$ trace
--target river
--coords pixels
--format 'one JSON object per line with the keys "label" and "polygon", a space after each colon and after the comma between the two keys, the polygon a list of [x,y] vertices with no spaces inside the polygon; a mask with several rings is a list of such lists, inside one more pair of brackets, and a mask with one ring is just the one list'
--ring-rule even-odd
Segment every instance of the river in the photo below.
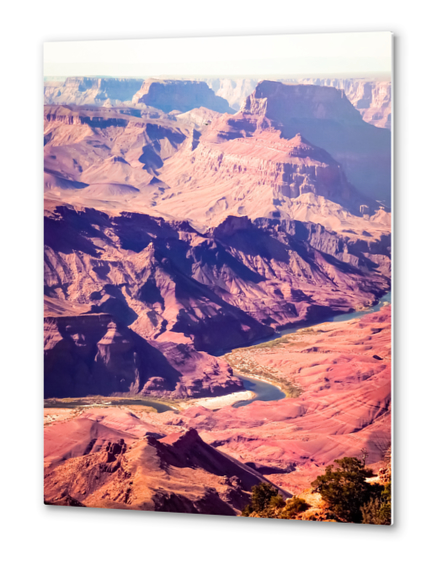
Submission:
{"label": "river", "polygon": [[[316,326],[325,322],[342,322],[361,317],[366,314],[378,311],[386,303],[391,303],[391,291],[379,299],[377,304],[365,310],[356,311],[342,314],[332,315],[324,319],[317,323],[308,323],[276,332],[273,336],[256,341],[249,346],[252,347],[261,343],[267,343],[288,334],[294,333],[300,329]],[[264,401],[276,401],[285,398],[286,394],[276,386],[270,383],[254,378],[247,377],[243,375],[236,375],[243,383],[246,390],[250,390],[256,394],[255,398],[248,400],[243,400],[235,403],[233,407],[238,408],[251,403],[257,400]],[[177,409],[161,402],[150,399],[136,399],[107,398],[104,401],[110,402],[114,405],[135,405],[148,406],[153,408],[159,413],[167,411],[178,411]],[[80,401],[63,403],[50,400],[52,407],[61,408],[65,407],[72,408],[85,405],[82,398]],[[223,353],[227,353],[234,350],[227,350]]]}
{"label": "river", "polygon": [[101,399],[92,400],[89,398],[76,399],[76,401],[70,400],[66,401],[62,401],[62,399],[49,399],[44,401],[44,407],[55,408],[69,408],[73,409],[79,407],[83,408],[101,405],[106,406],[110,405],[115,406],[125,405],[123,406],[133,405],[137,405],[150,407],[154,409],[159,413],[170,411],[179,412],[176,408],[165,403],[150,399],[138,399],[105,397]]}
{"label": "river", "polygon": [[[323,319],[318,322],[306,322],[298,324],[297,326],[281,330],[276,332],[271,336],[258,340],[251,344],[251,346],[269,342],[280,338],[285,335],[297,332],[298,330],[306,328],[313,327],[326,322],[341,322],[350,320],[364,316],[364,315],[378,311],[386,303],[391,303],[391,292],[389,292],[381,297],[376,305],[366,309],[347,313],[342,313],[323,318]],[[235,348],[225,351],[220,355],[232,352]]]}
{"label": "river", "polygon": [[[308,323],[276,332],[273,336],[257,341],[249,347],[262,343],[266,343],[278,339],[285,335],[294,333],[301,329],[316,326],[325,322],[341,322],[359,318],[367,314],[378,311],[386,303],[391,303],[391,291],[379,299],[377,304],[367,309],[348,313],[333,315],[317,323]],[[281,391],[278,387],[266,382],[257,379],[236,375],[240,379],[243,381],[246,390],[250,390],[256,394],[255,399],[239,401],[232,406],[236,408],[244,406],[257,400],[266,401],[273,401],[280,400],[286,397],[285,393]]]}

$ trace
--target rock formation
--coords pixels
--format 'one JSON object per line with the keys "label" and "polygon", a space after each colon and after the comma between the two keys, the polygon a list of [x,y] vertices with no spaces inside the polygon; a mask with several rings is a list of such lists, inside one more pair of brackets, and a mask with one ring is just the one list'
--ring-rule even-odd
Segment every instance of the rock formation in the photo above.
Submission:
{"label": "rock formation", "polygon": [[[45,500],[46,504],[237,515],[249,501],[252,486],[266,479],[291,492],[301,492],[335,458],[369,452],[369,463],[379,463],[390,445],[391,364],[390,306],[354,321],[321,324],[275,339],[276,331],[325,321],[336,314],[365,310],[391,289],[390,131],[364,122],[387,125],[390,90],[367,82],[299,84],[264,81],[121,80],[76,78],[60,84],[47,84],[44,117],[45,195],[44,209],[45,394],[47,410],[45,434]],[[279,387],[272,403],[255,399],[248,376],[258,377]],[[149,395],[157,401],[157,414],[149,409]],[[236,114],[229,108],[244,97]],[[212,411],[208,397],[220,398]],[[175,399],[176,409],[165,403]]]}
{"label": "rock formation", "polygon": [[[213,223],[230,214],[245,215],[252,218],[261,217],[297,218],[297,204],[305,209],[311,201],[323,201],[328,208],[331,202],[337,203],[336,208],[340,207],[340,214],[343,220],[344,210],[349,223],[348,209],[354,215],[359,214],[360,205],[366,202],[377,209],[378,205],[356,191],[348,181],[342,168],[326,151],[313,145],[299,134],[288,140],[282,138],[281,133],[273,129],[263,130],[252,135],[219,142],[208,142],[207,137],[213,136],[212,123],[195,146],[186,145],[167,161],[159,176],[164,183],[181,192],[176,198],[167,193],[158,200],[158,209],[163,212],[192,219],[200,223],[204,217]],[[338,213],[333,210],[327,213],[333,216],[333,223],[327,222],[323,214],[317,221],[334,228]],[[366,222],[363,229],[370,229],[370,225]],[[220,123],[217,118],[213,123]]]}
{"label": "rock formation", "polygon": [[45,503],[53,505],[66,505],[189,513],[200,513],[239,516],[241,509],[249,502],[251,487],[266,479],[254,470],[203,442],[195,430],[159,433],[159,429],[142,421],[135,415],[124,410],[102,410],[94,409],[72,420],[52,425],[45,430],[45,474],[44,491]]}
{"label": "rock formation", "polygon": [[[46,105],[54,104],[67,105],[92,105],[104,107],[143,105],[138,94],[146,82],[163,82],[157,80],[153,81],[129,78],[104,78],[70,77],[63,81],[45,81],[44,86],[44,100]],[[366,122],[381,128],[391,128],[391,84],[390,80],[316,78],[288,79],[282,75],[278,81],[287,84],[309,84],[336,88],[344,91],[348,99],[359,112]],[[217,97],[228,101],[229,108],[218,101],[220,107],[217,111],[238,111],[242,106],[245,100],[255,89],[260,80],[248,78],[210,78],[201,81],[211,88]],[[207,100],[210,104],[215,105],[208,93],[203,96],[197,95],[195,103],[200,103],[200,99]],[[170,101],[166,108],[171,111],[170,107],[174,107],[174,102]],[[186,83],[184,79],[169,82]],[[197,80],[191,82],[196,83],[201,82]],[[211,109],[216,108],[205,105]],[[154,104],[144,102],[148,105]]]}
{"label": "rock formation", "polygon": [[261,131],[271,128],[279,130],[284,138],[290,139],[299,133],[312,144],[326,150],[338,162],[342,165],[348,179],[362,194],[374,199],[384,200],[386,204],[390,204],[391,158],[390,131],[367,124],[349,101],[343,91],[334,88],[311,85],[290,85],[264,80],[259,83],[254,91],[245,101],[239,112],[232,116],[223,116],[214,121],[206,132],[206,141],[218,143],[237,138],[249,137]]}
{"label": "rock formation", "polygon": [[258,221],[256,225],[247,218],[229,217],[217,227],[201,235],[187,223],[170,222],[140,214],[123,214],[111,218],[102,212],[58,207],[52,212],[48,212],[45,220],[46,270],[45,276],[46,296],[57,301],[57,315],[62,303],[86,304],[88,312],[110,314],[145,338],[193,343],[196,349],[210,352],[246,344],[271,334],[274,328],[323,317],[333,312],[342,312],[368,305],[389,289],[389,278],[377,272],[378,266],[370,259],[364,257],[362,252],[389,253],[386,243],[354,248],[351,260],[343,239],[336,237],[333,244],[342,244],[326,253],[310,245],[305,231],[280,221]]}
{"label": "rock formation", "polygon": [[[282,75],[278,81],[287,84],[309,84],[336,88],[345,92],[347,98],[359,112],[365,121],[377,127],[391,129],[391,80],[381,80],[348,78],[344,79],[324,78],[311,78],[287,79]],[[246,99],[254,90],[258,83],[257,79],[242,78],[232,79],[206,79],[207,84],[214,90],[217,95],[226,99],[232,108],[238,111]]]}

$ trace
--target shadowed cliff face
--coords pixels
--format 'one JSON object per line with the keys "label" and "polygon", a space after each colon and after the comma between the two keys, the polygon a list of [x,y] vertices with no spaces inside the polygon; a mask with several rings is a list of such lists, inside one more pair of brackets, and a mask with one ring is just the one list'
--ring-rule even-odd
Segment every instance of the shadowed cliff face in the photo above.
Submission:
{"label": "shadowed cliff face", "polygon": [[360,113],[365,121],[377,127],[391,129],[391,82],[388,80],[379,80],[379,81],[360,79],[313,79],[299,80],[303,83],[308,83],[320,86],[326,86],[336,88],[344,91],[347,97],[352,104]]}
{"label": "shadowed cliff face", "polygon": [[136,93],[132,101],[136,103],[142,103],[160,109],[166,113],[176,110],[182,112],[193,110],[191,109],[202,107],[222,113],[234,113],[225,99],[216,95],[205,82],[195,81],[167,80],[145,80],[142,85],[141,89]]}
{"label": "shadowed cliff face", "polygon": [[196,397],[222,394],[242,390],[242,383],[233,376],[231,368],[223,361],[195,351],[193,347],[183,344],[148,342],[108,314],[84,314],[80,316],[50,316],[45,319],[44,388],[44,398],[78,397],[89,395],[109,396],[118,394],[168,396],[172,398]]}
{"label": "shadowed cliff face", "polygon": [[[357,249],[346,239],[316,226],[296,222],[260,219],[254,223],[245,217],[230,217],[216,227],[201,235],[187,223],[128,213],[112,217],[95,210],[80,211],[60,206],[46,216],[45,235],[46,353],[47,396],[61,396],[87,394],[138,393],[177,396],[199,396],[225,393],[238,387],[225,362],[196,351],[214,353],[221,350],[245,345],[272,334],[275,328],[323,318],[333,312],[344,312],[368,305],[389,289],[389,275],[369,255],[389,260],[389,247],[375,243]],[[74,306],[80,315],[70,318]]]}

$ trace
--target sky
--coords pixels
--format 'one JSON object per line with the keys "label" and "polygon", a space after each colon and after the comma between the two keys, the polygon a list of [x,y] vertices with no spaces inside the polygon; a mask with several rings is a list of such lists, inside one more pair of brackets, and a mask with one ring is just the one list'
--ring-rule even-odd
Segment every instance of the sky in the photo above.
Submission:
{"label": "sky", "polygon": [[253,77],[270,78],[280,76],[346,76],[359,77],[390,76],[392,67],[392,32],[358,32],[354,33],[336,33],[190,38],[97,41],[72,41],[44,43],[44,77],[90,76],[147,77],[169,76],[190,77]]}

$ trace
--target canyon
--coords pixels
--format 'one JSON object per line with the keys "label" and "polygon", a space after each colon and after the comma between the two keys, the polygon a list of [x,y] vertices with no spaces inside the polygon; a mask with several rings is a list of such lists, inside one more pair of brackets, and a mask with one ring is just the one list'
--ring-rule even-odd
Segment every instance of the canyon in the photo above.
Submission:
{"label": "canyon", "polygon": [[[124,213],[111,217],[100,211],[56,206],[51,212],[46,207],[45,232],[46,379],[47,389],[57,388],[61,396],[118,392],[170,394],[174,397],[202,395],[206,392],[221,394],[236,387],[228,367],[208,353],[243,345],[273,334],[276,329],[326,317],[332,312],[345,312],[370,305],[389,288],[389,276],[379,271],[378,265],[355,249],[349,260],[340,239],[330,241],[331,248],[325,253],[325,235],[320,236],[323,245],[310,245],[302,223],[287,223],[262,220],[253,222],[245,217],[229,217],[217,227],[200,234],[187,223],[171,222],[141,214]],[[169,364],[156,357],[155,347],[162,350]],[[377,252],[387,252],[386,243],[382,250],[378,244]],[[60,386],[59,372],[64,383]]]}
{"label": "canyon", "polygon": [[[274,402],[255,401],[243,407],[223,406],[215,412],[205,407],[185,404],[181,411],[158,414],[137,407],[101,405],[88,408],[76,407],[66,419],[57,415],[49,416],[45,431],[45,495],[47,503],[130,509],[159,510],[236,515],[248,503],[252,486],[262,479],[273,483],[285,498],[308,489],[315,477],[323,473],[325,466],[340,456],[359,456],[361,450],[367,455],[368,465],[377,470],[390,446],[391,400],[391,305],[385,305],[379,311],[351,320],[317,325],[313,328],[305,328],[269,342],[232,351],[225,357],[237,372],[247,371],[251,376],[271,376],[274,383],[296,385],[300,392]],[[190,478],[192,466],[195,474],[193,485]]]}
{"label": "canyon", "polygon": [[[47,504],[229,515],[239,515],[250,500],[252,487],[266,481],[276,486],[284,499],[303,491],[337,456],[357,456],[365,449],[370,465],[379,466],[390,445],[391,379],[391,305],[345,322],[326,322],[335,315],[370,310],[391,290],[391,141],[387,84],[371,86],[366,82],[304,82],[155,79],[69,78],[64,83],[46,84],[44,115],[44,310],[45,500]],[[260,397],[250,388],[254,379],[281,389],[271,397]]]}

